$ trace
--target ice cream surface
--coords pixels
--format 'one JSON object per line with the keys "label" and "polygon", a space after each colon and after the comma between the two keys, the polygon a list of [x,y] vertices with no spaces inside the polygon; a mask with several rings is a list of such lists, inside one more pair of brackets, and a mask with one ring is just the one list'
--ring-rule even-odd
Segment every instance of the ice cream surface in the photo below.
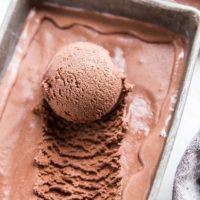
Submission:
{"label": "ice cream surface", "polygon": [[[123,122],[124,98],[122,97],[117,108],[105,118],[89,124],[77,124],[63,120],[55,115],[51,108],[44,104],[41,109],[38,110],[44,122],[43,141],[40,147],[40,152],[35,158],[35,162],[38,167],[38,175],[36,183],[34,186],[34,192],[37,196],[38,199],[55,199],[55,200],[64,198],[69,199],[120,199],[121,195],[121,177],[119,173],[120,165],[120,154],[119,152],[120,144],[125,135],[128,126]],[[125,96],[129,90],[124,89],[121,93]]]}
{"label": "ice cream surface", "polygon": [[98,120],[111,111],[119,99],[120,94],[122,90],[122,78],[113,63],[109,55],[109,52],[100,46],[87,42],[75,42],[64,47],[53,58],[44,77],[42,85],[42,89],[44,97],[56,114],[62,117],[68,121],[79,122],[88,122]]}
{"label": "ice cream surface", "polygon": [[[0,136],[0,199],[13,200],[19,199],[24,200],[30,199],[45,200],[77,199],[146,200],[148,195],[165,142],[185,69],[187,54],[187,40],[183,37],[158,26],[126,18],[74,9],[44,5],[33,9],[28,16],[13,58],[0,84]],[[43,97],[40,90],[42,80],[50,61],[60,49],[69,44],[78,41],[91,42],[101,46],[109,51],[111,57],[115,67],[120,69],[125,74],[127,83],[135,84],[134,90],[127,95],[127,87],[123,83],[122,94],[116,107],[106,117],[88,124],[75,124],[57,116],[44,101],[36,116],[32,109],[42,101]]]}

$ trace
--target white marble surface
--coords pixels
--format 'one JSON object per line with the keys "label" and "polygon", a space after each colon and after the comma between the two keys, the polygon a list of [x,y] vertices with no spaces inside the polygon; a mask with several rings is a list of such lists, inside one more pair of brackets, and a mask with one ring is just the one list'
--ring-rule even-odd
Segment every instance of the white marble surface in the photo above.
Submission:
{"label": "white marble surface", "polygon": [[[195,70],[187,101],[183,116],[181,123],[175,143],[174,149],[173,150],[168,164],[166,173],[161,187],[161,191],[158,197],[157,196],[157,200],[171,200],[172,194],[172,190],[174,175],[178,164],[187,146],[191,140],[192,138],[200,128],[200,58],[199,58],[195,68]],[[6,9],[8,8],[9,2],[11,0],[0,0],[0,25],[1,25],[3,18],[6,13]]]}

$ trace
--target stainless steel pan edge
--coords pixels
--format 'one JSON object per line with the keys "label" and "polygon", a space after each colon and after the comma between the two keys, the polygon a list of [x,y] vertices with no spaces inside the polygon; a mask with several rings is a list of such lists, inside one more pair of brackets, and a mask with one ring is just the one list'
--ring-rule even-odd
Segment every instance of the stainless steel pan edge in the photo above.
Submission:
{"label": "stainless steel pan edge", "polygon": [[23,22],[27,14],[29,9],[29,5],[28,5],[26,0],[21,1],[19,0],[11,0],[10,5],[9,3],[9,8],[3,21],[0,31],[0,69],[1,73],[0,74],[0,78],[1,78],[3,73],[2,73],[8,65],[9,62],[12,56],[19,37],[23,24]]}
{"label": "stainless steel pan edge", "polygon": [[157,198],[162,181],[175,139],[180,122],[192,76],[194,66],[200,46],[200,16],[198,10],[185,6],[173,4],[173,3],[156,0],[83,0],[41,0],[43,1],[35,0],[12,0],[3,24],[0,31],[0,65],[1,75],[8,64],[12,56],[20,34],[22,29],[24,20],[30,8],[36,3],[48,2],[55,3],[92,10],[100,12],[106,12],[114,14],[137,19],[156,24],[166,27],[171,30],[189,37],[190,51],[187,64],[187,68],[181,90],[178,102],[171,126],[158,169],[149,196],[148,200],[157,200]]}

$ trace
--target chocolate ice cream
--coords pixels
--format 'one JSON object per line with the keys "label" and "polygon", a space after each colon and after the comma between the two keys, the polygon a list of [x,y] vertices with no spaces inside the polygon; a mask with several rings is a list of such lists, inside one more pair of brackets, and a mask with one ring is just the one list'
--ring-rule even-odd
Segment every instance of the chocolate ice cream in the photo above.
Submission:
{"label": "chocolate ice cream", "polygon": [[[0,199],[13,200],[19,199],[24,200],[30,199],[43,200],[69,200],[73,199],[102,200],[106,199],[113,200],[146,200],[162,153],[169,127],[176,103],[177,97],[183,78],[188,49],[188,41],[183,37],[158,26],[131,19],[79,10],[61,7],[54,7],[45,5],[32,10],[29,15],[12,60],[5,73],[0,85],[0,167]],[[127,82],[135,84],[134,90],[124,98],[128,91],[122,82],[122,92],[115,108],[104,117],[91,123],[75,123],[65,120],[54,113],[49,105],[43,99],[40,89],[43,76],[47,70],[48,64],[55,54],[66,45],[78,41],[85,41],[96,43],[108,50],[115,66],[124,72]],[[36,112],[41,115],[35,115],[31,110],[42,101],[42,107]]]}
{"label": "chocolate ice cream", "polygon": [[39,111],[44,123],[43,139],[40,145],[40,151],[35,158],[35,162],[38,167],[38,175],[36,184],[34,186],[34,192],[38,198],[37,200],[50,200],[75,199],[79,200],[86,199],[90,200],[97,199],[102,200],[106,199],[117,200],[121,200],[121,181],[122,177],[120,174],[120,155],[119,150],[121,142],[124,137],[127,130],[127,125],[123,120],[123,112],[125,104],[125,100],[124,98],[128,91],[127,88],[123,88],[122,93],[123,94],[116,109],[105,118],[88,124],[77,124],[63,120],[54,114],[54,113],[48,105],[44,103]]}
{"label": "chocolate ice cream", "polygon": [[102,47],[88,42],[76,42],[62,48],[55,56],[52,60],[44,77],[42,85],[42,89],[44,97],[56,114],[62,117],[68,121],[81,122],[94,121],[99,119],[106,114],[110,112],[117,102],[122,90],[122,78],[114,65],[109,55],[109,52]]}

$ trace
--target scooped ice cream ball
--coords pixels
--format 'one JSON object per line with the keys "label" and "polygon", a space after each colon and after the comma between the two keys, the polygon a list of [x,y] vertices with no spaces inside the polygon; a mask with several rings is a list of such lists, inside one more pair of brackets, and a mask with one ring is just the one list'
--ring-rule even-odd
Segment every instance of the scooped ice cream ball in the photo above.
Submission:
{"label": "scooped ice cream ball", "polygon": [[122,88],[122,77],[114,65],[107,50],[102,47],[92,43],[86,42],[76,42],[68,45],[63,48],[57,53],[49,64],[48,69],[43,78],[42,89],[43,96],[55,113],[68,121],[79,122],[86,122],[98,120],[111,111],[118,101]]}

